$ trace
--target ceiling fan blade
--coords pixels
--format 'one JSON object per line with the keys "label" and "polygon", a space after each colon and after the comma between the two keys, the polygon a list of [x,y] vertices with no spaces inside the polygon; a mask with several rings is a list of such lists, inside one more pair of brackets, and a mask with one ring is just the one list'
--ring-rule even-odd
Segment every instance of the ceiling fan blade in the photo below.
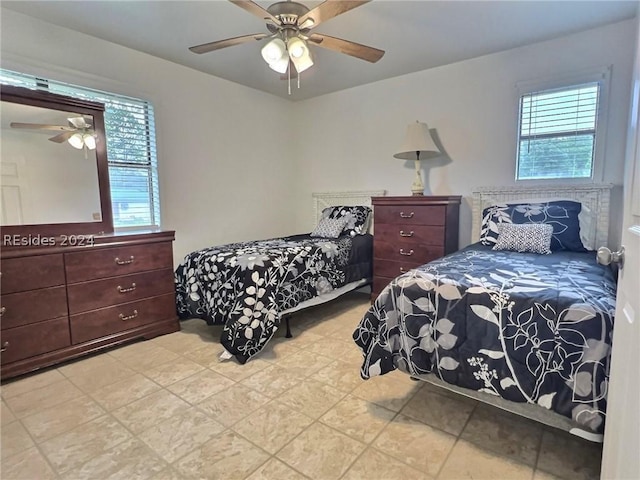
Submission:
{"label": "ceiling fan blade", "polygon": [[266,10],[254,2],[250,0],[228,0],[232,3],[242,8],[252,14],[264,20],[270,21],[279,26],[282,24],[281,21]]}
{"label": "ceiling fan blade", "polygon": [[309,36],[309,40],[320,47],[336,51],[374,63],[378,61],[384,55],[385,51],[353,42],[322,34],[313,34]]}
{"label": "ceiling fan blade", "polygon": [[[312,28],[325,21],[369,2],[370,0],[352,0],[347,1],[325,0],[325,1],[298,19],[298,26],[302,28]],[[313,23],[308,26],[304,23],[311,19]]]}
{"label": "ceiling fan blade", "polygon": [[71,136],[75,134],[75,132],[73,131],[67,131],[50,138],[48,139],[51,141],[57,143],[62,143],[69,139]]}
{"label": "ceiling fan blade", "polygon": [[268,36],[267,34],[261,33],[254,34],[230,38],[223,40],[217,41],[195,46],[189,47],[189,50],[195,53],[200,54],[206,53],[220,49],[245,43],[254,40],[260,40]]}
{"label": "ceiling fan blade", "polygon": [[72,130],[67,126],[44,124],[38,124],[15,122],[11,122],[10,125],[11,128],[26,129],[52,130],[55,131],[67,131]]}

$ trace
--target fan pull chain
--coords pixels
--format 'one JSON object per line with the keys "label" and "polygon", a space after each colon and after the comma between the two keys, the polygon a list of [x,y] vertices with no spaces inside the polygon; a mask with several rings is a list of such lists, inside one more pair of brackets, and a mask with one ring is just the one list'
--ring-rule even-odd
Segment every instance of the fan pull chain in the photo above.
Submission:
{"label": "fan pull chain", "polygon": [[287,71],[288,73],[288,95],[291,95],[291,66],[290,65]]}

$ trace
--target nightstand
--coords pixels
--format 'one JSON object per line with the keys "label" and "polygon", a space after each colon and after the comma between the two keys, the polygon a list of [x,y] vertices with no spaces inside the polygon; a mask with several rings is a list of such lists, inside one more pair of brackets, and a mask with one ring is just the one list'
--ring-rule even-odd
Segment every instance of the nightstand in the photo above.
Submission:
{"label": "nightstand", "polygon": [[373,197],[372,202],[374,213],[374,252],[372,302],[376,298],[383,288],[395,277],[411,269],[458,250],[459,210],[461,196],[391,196],[389,197]]}

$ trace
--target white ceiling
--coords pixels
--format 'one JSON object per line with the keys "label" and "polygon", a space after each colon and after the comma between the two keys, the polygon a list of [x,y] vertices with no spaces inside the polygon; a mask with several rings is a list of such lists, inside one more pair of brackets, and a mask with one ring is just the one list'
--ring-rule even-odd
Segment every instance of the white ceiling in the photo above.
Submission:
{"label": "white ceiling", "polygon": [[[300,90],[292,84],[292,95],[287,95],[287,84],[263,62],[259,49],[266,40],[244,44],[200,55],[190,52],[187,47],[231,37],[267,31],[263,20],[226,1],[3,1],[3,7],[143,52],[291,100],[300,100],[360,85],[557,37],[633,17],[638,7],[638,1],[429,1],[375,0],[323,23],[313,30],[385,50],[387,54],[375,64],[314,46],[315,66],[302,74]],[[311,9],[320,1],[301,1]],[[273,2],[257,1],[265,9]]]}

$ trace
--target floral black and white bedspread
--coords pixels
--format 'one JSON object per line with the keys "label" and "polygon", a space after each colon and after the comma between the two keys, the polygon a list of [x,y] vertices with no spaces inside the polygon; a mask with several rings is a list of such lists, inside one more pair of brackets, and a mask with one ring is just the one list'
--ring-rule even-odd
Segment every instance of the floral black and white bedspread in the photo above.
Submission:
{"label": "floral black and white bedspread", "polygon": [[594,252],[583,253],[564,251],[548,255],[495,251],[478,243],[460,251],[410,271],[394,279],[381,293],[354,331],[353,338],[365,355],[360,375],[365,379],[397,369],[415,376],[431,373],[451,384],[500,396],[508,400],[537,404],[572,419],[577,428],[600,434],[604,428],[616,286],[612,270],[596,263]]}
{"label": "floral black and white bedspread", "polygon": [[330,239],[298,235],[298,236],[215,246],[194,252],[186,256],[175,272],[177,307],[179,318],[202,318],[209,324],[224,324],[220,343],[243,364],[259,352],[274,334],[280,324],[280,312],[291,308],[308,299],[327,293],[352,281],[370,276],[371,252],[361,258],[354,258],[352,247],[354,243],[371,242],[371,235],[362,235],[353,239],[348,236]]}

